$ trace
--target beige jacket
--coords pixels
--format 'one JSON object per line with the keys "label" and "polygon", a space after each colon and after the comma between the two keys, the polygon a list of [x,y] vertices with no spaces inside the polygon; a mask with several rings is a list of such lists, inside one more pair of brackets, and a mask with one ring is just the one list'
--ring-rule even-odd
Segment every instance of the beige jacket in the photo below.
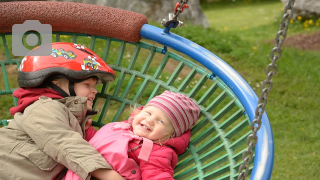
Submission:
{"label": "beige jacket", "polygon": [[81,97],[69,97],[59,100],[55,100],[42,96],[35,102],[26,108],[23,113],[16,113],[13,120],[6,127],[0,128],[0,180],[49,180],[53,179],[66,167],[79,175],[83,179],[90,179],[90,172],[100,168],[104,168],[113,169],[105,160],[90,144],[83,139],[83,134],[80,125],[85,119],[86,107],[86,102],[87,98]]}

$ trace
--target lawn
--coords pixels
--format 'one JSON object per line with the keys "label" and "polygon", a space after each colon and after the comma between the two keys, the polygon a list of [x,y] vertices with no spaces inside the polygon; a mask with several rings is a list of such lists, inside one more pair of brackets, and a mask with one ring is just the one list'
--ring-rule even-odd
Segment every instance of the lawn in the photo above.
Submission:
{"label": "lawn", "polygon": [[[272,90],[269,95],[267,111],[273,129],[275,146],[275,155],[274,168],[272,178],[273,180],[294,179],[319,179],[320,174],[319,171],[320,165],[319,150],[320,146],[319,139],[320,120],[319,110],[320,64],[319,66],[320,53],[315,51],[310,51],[295,49],[288,47],[283,47],[283,54],[281,59],[277,62],[278,66],[278,72],[273,81],[274,85]],[[269,62],[269,55],[275,44],[273,40],[277,33],[280,23],[283,6],[280,1],[268,1],[270,2],[250,3],[245,4],[240,2],[232,3],[221,2],[203,3],[204,12],[210,23],[210,27],[226,35],[237,35],[245,46],[234,47],[232,51],[225,53],[215,52],[218,54],[244,77],[251,85],[259,96],[261,93],[260,82],[265,79],[264,69]],[[288,37],[298,34],[309,34],[315,32],[319,32],[319,26],[308,27],[299,22],[295,22],[289,25]],[[201,44],[210,49],[210,44]]]}

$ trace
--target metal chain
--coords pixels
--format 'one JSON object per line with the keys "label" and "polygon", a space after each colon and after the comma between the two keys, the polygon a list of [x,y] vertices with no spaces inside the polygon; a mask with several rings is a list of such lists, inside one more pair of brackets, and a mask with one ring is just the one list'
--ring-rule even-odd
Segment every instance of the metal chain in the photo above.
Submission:
{"label": "metal chain", "polygon": [[256,135],[261,126],[261,119],[266,107],[268,95],[271,90],[273,85],[272,80],[273,76],[277,74],[277,68],[276,61],[282,56],[282,51],[281,47],[283,43],[286,38],[288,28],[293,12],[293,5],[296,0],[289,0],[283,10],[283,15],[279,30],[277,34],[275,39],[276,45],[272,50],[270,55],[271,63],[267,66],[266,71],[267,76],[262,85],[262,92],[258,101],[258,104],[255,111],[255,115],[254,119],[251,124],[251,128],[252,132],[247,138],[246,144],[247,142],[248,148],[242,153],[243,162],[238,171],[239,173],[237,180],[244,180],[248,174],[249,170],[249,163],[253,157],[253,153],[252,149],[256,144],[258,139],[257,135]]}
{"label": "metal chain", "polygon": [[173,19],[176,20],[177,20],[177,18],[179,15],[183,10],[184,5],[188,3],[188,0],[180,0],[180,3],[178,4],[180,4],[178,8],[177,9],[177,10],[174,15]]}
{"label": "metal chain", "polygon": [[183,22],[178,20],[178,18],[179,14],[183,12],[184,9],[190,7],[187,5],[188,1],[189,0],[179,0],[181,1],[177,3],[175,9],[175,13],[169,13],[167,17],[164,18],[161,22],[161,24],[165,27],[166,27],[165,31],[167,34],[170,30],[170,28],[174,28],[183,26]]}

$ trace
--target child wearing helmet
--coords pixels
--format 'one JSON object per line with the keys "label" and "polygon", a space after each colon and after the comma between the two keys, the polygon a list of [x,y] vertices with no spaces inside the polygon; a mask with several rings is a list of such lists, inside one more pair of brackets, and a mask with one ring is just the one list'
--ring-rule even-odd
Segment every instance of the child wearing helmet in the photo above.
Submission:
{"label": "child wearing helmet", "polygon": [[[112,167],[126,179],[133,180],[166,179],[166,180],[173,179],[174,169],[178,162],[177,154],[181,154],[187,149],[190,139],[190,129],[197,121],[199,117],[200,109],[196,103],[192,99],[185,95],[169,91],[165,91],[161,94],[153,98],[143,107],[139,107],[132,113],[127,121],[110,123],[99,129],[89,141],[103,156]],[[71,170],[69,170],[64,180],[80,180],[80,178]]]}
{"label": "child wearing helmet", "polygon": [[[74,171],[83,179],[90,179],[91,175],[101,179],[123,179],[105,160],[98,151],[89,144],[84,138],[86,120],[96,112],[92,110],[92,102],[97,92],[95,88],[97,81],[105,83],[112,82],[115,78],[115,73],[104,61],[91,50],[79,45],[71,43],[52,43],[52,54],[49,56],[27,56],[22,59],[18,74],[18,83],[21,88],[14,91],[13,96],[18,98],[17,106],[10,109],[10,113],[14,116],[14,120],[10,122],[8,126],[0,128],[1,139],[0,144],[0,169],[1,179],[25,179],[29,180],[60,179],[65,176],[67,169]],[[59,56],[55,53],[57,49],[69,53]]]}

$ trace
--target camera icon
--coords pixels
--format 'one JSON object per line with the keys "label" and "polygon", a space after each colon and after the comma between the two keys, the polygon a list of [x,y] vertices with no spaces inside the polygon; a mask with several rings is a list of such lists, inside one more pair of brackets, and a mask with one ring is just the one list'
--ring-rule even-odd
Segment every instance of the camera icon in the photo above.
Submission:
{"label": "camera icon", "polygon": [[[50,24],[42,24],[37,20],[27,20],[22,24],[14,24],[12,27],[12,54],[15,56],[26,56],[28,53],[28,56],[48,56],[51,54],[52,48],[52,28]],[[38,44],[38,43],[41,44],[40,47],[34,50],[30,50],[25,47],[23,41],[23,36],[26,35],[26,43],[30,46],[34,46]],[[28,32],[33,31],[30,33]]]}

